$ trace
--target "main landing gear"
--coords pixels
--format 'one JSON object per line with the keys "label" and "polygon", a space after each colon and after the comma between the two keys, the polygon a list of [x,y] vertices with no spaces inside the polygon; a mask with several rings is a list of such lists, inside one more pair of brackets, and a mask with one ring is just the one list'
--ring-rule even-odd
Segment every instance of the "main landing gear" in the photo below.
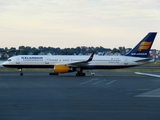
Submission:
{"label": "main landing gear", "polygon": [[23,76],[22,68],[20,69],[19,70],[20,76]]}
{"label": "main landing gear", "polygon": [[85,76],[87,74],[83,73],[83,72],[82,68],[77,68],[77,71],[76,76]]}
{"label": "main landing gear", "polygon": [[85,76],[85,73],[78,72],[77,71],[76,76]]}

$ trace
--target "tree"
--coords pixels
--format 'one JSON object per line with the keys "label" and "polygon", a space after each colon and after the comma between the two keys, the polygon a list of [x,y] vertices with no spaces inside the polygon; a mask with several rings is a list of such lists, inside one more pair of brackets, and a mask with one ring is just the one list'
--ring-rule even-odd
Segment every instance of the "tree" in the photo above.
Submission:
{"label": "tree", "polygon": [[119,53],[120,52],[117,48],[113,48],[112,53]]}
{"label": "tree", "polygon": [[124,55],[126,52],[124,45],[123,47],[119,47],[119,50],[122,55]]}
{"label": "tree", "polygon": [[38,55],[40,52],[40,50],[36,49],[33,51],[33,55]]}

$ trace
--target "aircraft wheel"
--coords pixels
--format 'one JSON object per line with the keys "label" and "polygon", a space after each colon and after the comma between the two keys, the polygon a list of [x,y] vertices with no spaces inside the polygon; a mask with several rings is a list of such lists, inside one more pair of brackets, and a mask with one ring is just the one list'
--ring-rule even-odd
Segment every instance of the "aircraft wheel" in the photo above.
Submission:
{"label": "aircraft wheel", "polygon": [[49,73],[49,75],[58,75],[58,73]]}
{"label": "aircraft wheel", "polygon": [[82,76],[85,76],[85,73],[82,73]]}
{"label": "aircraft wheel", "polygon": [[23,76],[23,73],[21,71],[20,76]]}
{"label": "aircraft wheel", "polygon": [[78,73],[80,72],[76,73],[76,76],[85,76],[85,73]]}
{"label": "aircraft wheel", "polygon": [[80,76],[80,74],[78,73],[76,73],[76,76]]}

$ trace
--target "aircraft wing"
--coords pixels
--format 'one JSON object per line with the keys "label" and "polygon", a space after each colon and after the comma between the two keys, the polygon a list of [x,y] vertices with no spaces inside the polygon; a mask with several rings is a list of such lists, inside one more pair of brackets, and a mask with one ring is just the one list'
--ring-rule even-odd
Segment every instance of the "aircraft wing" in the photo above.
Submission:
{"label": "aircraft wing", "polygon": [[152,77],[156,77],[160,78],[160,75],[152,74],[139,72],[135,72],[135,74],[142,75],[151,76]]}
{"label": "aircraft wing", "polygon": [[95,53],[92,53],[88,60],[84,61],[76,62],[65,64],[63,65],[68,66],[75,67],[79,67],[87,65],[90,61],[92,61],[94,54]]}
{"label": "aircraft wing", "polygon": [[72,67],[76,66],[74,67],[84,66],[88,64],[88,62],[92,61],[94,54],[95,53],[92,53],[88,60],[84,61],[76,62],[67,64],[67,66],[74,66]]}

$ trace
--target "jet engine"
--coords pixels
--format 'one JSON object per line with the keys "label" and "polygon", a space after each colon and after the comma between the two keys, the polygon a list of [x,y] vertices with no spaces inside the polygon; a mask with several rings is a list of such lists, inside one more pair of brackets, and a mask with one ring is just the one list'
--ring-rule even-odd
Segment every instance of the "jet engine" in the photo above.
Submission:
{"label": "jet engine", "polygon": [[54,68],[54,72],[57,73],[65,73],[73,71],[72,68],[67,67],[69,66],[61,65],[55,65]]}

